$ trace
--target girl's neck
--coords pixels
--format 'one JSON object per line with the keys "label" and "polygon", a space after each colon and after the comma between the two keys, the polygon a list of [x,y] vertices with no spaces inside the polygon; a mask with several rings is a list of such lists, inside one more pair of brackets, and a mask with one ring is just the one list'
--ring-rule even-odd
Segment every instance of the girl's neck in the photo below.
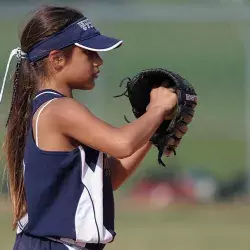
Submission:
{"label": "girl's neck", "polygon": [[38,91],[41,91],[45,89],[51,89],[56,91],[66,96],[71,98],[73,97],[72,90],[69,86],[62,84],[59,85],[52,81],[48,82],[46,82],[39,87]]}

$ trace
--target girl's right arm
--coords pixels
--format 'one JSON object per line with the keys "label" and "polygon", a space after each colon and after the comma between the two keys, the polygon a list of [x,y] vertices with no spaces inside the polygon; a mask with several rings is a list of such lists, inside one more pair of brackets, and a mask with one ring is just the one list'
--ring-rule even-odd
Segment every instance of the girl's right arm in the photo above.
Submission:
{"label": "girl's right arm", "polygon": [[106,153],[116,158],[124,158],[131,155],[145,144],[152,136],[161,123],[165,118],[168,112],[176,105],[177,99],[176,95],[170,91],[166,91],[165,87],[164,89],[153,90],[151,97],[150,107],[146,113],[138,119],[119,128],[117,128],[101,120],[92,114],[87,108],[71,98],[62,98],[53,103],[53,108],[50,109],[54,116],[52,116],[58,127],[59,132],[68,137],[73,138],[79,142]]}

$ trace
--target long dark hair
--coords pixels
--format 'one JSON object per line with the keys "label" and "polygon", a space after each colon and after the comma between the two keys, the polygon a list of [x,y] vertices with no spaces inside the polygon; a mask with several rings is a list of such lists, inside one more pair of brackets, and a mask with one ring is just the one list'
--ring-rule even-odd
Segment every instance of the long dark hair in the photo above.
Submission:
{"label": "long dark hair", "polygon": [[[30,63],[28,59],[22,58],[16,69],[13,80],[13,91],[11,108],[7,123],[7,130],[3,148],[6,156],[9,189],[13,210],[13,229],[17,227],[17,222],[24,216],[27,211],[27,207],[24,188],[23,167],[23,162],[25,142],[30,123],[31,107],[32,100],[42,80],[49,76],[48,64],[46,58],[35,63]],[[49,36],[63,29],[72,23],[83,17],[82,13],[74,9],[67,7],[48,6],[46,5],[37,9],[32,16],[23,29],[20,40],[21,44],[21,50],[26,53],[37,43]]]}

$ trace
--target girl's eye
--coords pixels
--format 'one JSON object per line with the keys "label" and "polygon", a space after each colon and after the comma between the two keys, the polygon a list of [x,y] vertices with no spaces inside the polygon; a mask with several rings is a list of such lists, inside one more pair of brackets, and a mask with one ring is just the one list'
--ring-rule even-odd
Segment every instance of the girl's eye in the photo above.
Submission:
{"label": "girl's eye", "polygon": [[96,56],[97,52],[88,50],[85,51],[85,52],[88,56],[92,57]]}

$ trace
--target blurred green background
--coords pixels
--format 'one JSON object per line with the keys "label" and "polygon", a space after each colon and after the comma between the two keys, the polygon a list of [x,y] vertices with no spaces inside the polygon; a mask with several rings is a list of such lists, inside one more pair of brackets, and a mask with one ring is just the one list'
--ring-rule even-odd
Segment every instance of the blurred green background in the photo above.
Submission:
{"label": "blurred green background", "polygon": [[[250,242],[248,235],[250,228],[248,197],[248,143],[247,139],[248,121],[248,86],[247,69],[249,60],[248,55],[248,40],[249,22],[248,15],[250,8],[247,1],[181,1],[163,1],[111,1],[78,2],[64,1],[62,3],[77,7],[85,13],[102,32],[124,40],[124,46],[108,53],[100,53],[104,60],[104,65],[94,90],[90,92],[75,92],[75,97],[90,108],[97,116],[118,127],[125,123],[123,117],[124,113],[130,120],[134,120],[128,100],[124,97],[117,99],[112,97],[125,89],[119,87],[120,80],[128,76],[132,76],[142,69],[153,67],[168,68],[184,76],[195,86],[199,99],[199,103],[194,121],[177,152],[177,156],[164,160],[168,167],[164,168],[157,164],[157,149],[152,149],[141,166],[125,185],[117,193],[117,240],[106,249],[144,249],[205,250],[209,249],[228,250],[235,249],[242,250],[249,249]],[[28,2],[22,1],[0,1],[0,32],[1,36],[0,65],[0,76],[2,80],[10,51],[19,45],[18,38],[18,31],[26,13],[45,1]],[[11,212],[6,193],[3,192],[0,202],[0,250],[11,249],[15,235],[11,230]],[[3,141],[5,130],[4,126],[8,113],[11,95],[11,85],[7,84],[3,102],[0,106],[0,140]],[[3,159],[0,170],[1,176],[4,168]],[[6,187],[6,178],[3,178],[4,187]],[[58,3],[55,1],[46,1],[50,3]],[[12,70],[15,63],[13,59]]]}

